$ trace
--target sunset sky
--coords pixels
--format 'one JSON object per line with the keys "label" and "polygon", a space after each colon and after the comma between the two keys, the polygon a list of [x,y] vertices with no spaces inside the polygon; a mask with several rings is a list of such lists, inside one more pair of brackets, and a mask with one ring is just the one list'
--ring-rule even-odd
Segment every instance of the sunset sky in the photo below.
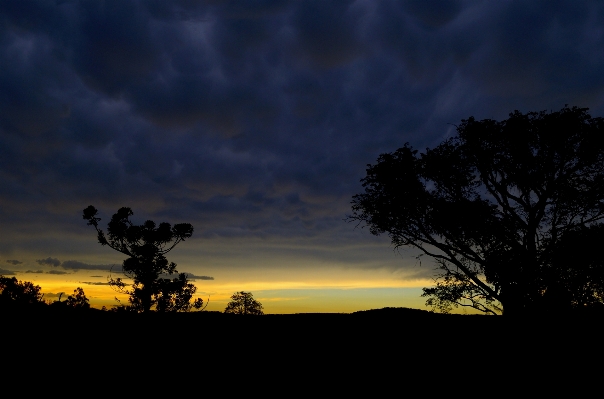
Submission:
{"label": "sunset sky", "polygon": [[361,192],[366,165],[375,162],[379,154],[396,150],[407,142],[419,150],[434,146],[455,132],[455,124],[468,117],[503,119],[512,111],[560,110],[565,104],[589,108],[592,116],[604,116],[604,2],[595,1],[456,1],[434,0],[382,1],[229,1],[155,0],[144,1],[4,0],[0,2],[0,274],[40,284],[47,300],[82,286],[95,307],[116,305],[115,292],[106,284],[110,269],[117,273],[125,256],[99,244],[94,229],[82,219],[82,210],[92,204],[99,210],[101,228],[121,206],[131,207],[134,222],[192,223],[194,236],[178,245],[167,257],[194,280],[200,297],[211,300],[207,310],[223,310],[234,291],[251,291],[268,313],[339,312],[402,306],[425,309],[421,288],[432,285],[435,265],[423,257],[420,265],[412,250],[395,251],[386,236],[374,237],[367,230],[346,221],[353,195]]}

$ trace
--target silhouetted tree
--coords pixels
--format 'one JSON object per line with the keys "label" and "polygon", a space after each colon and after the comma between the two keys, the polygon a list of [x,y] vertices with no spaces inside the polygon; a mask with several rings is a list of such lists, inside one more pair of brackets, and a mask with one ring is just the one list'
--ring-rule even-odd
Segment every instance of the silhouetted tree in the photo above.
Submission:
{"label": "silhouetted tree", "polygon": [[18,281],[16,277],[8,278],[9,277],[0,276],[0,304],[7,305],[21,305],[44,304],[43,299],[43,294],[41,294],[41,287],[33,284],[32,282],[24,281]]}
{"label": "silhouetted tree", "polygon": [[225,309],[224,313],[240,314],[253,315],[263,315],[263,307],[261,303],[254,299],[251,292],[246,292],[242,291],[234,293],[231,297],[231,300]]}
{"label": "silhouetted tree", "polygon": [[80,287],[74,290],[74,295],[69,295],[65,301],[61,301],[61,297],[62,297],[64,293],[60,293],[58,300],[48,303],[52,308],[59,309],[64,309],[68,308],[75,309],[89,309],[90,307],[89,300],[86,296],[83,289]]}
{"label": "silhouetted tree", "polygon": [[86,296],[82,288],[79,287],[74,290],[74,295],[69,295],[66,301],[66,306],[79,309],[89,309],[90,307],[89,300]]}
{"label": "silhouetted tree", "polygon": [[[129,290],[122,278],[110,278],[109,283],[118,291],[129,295],[130,309],[139,312],[147,312],[153,309],[160,312],[175,311],[188,311],[192,308],[200,309],[203,305],[203,300],[199,298],[192,303],[190,301],[197,288],[189,282],[185,273],[178,273],[175,262],[168,263],[165,254],[172,250],[177,244],[192,236],[193,226],[187,223],[177,224],[172,226],[168,223],[161,223],[158,227],[151,219],[140,225],[135,225],[129,220],[133,213],[131,209],[125,207],[121,208],[112,216],[107,228],[107,235],[98,227],[98,223],[101,219],[96,216],[98,212],[92,205],[83,210],[83,218],[97,230],[99,244],[107,245],[113,249],[128,256],[122,266],[122,272],[134,282]],[[163,278],[175,274],[174,278]]]}
{"label": "silhouetted tree", "polygon": [[366,224],[374,235],[387,233],[395,247],[413,247],[436,261],[440,270],[434,287],[423,289],[429,305],[446,312],[460,305],[473,307],[487,313],[519,314],[561,307],[583,307],[602,302],[602,262],[590,246],[602,240],[602,227],[598,224],[604,216],[604,119],[590,117],[587,108],[566,107],[556,112],[514,112],[504,121],[467,119],[462,121],[455,136],[420,154],[408,144],[394,152],[380,155],[375,165],[368,165],[366,177],[361,180],[365,191],[353,197],[350,220]]}

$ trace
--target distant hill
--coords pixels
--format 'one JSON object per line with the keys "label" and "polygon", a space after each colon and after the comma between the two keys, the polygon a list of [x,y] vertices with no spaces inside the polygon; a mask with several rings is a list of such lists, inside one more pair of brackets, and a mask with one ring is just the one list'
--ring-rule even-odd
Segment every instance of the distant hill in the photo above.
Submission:
{"label": "distant hill", "polygon": [[443,315],[424,310],[411,308],[401,307],[387,307],[379,309],[373,309],[353,312],[352,315],[368,316],[391,317],[418,316],[443,316]]}

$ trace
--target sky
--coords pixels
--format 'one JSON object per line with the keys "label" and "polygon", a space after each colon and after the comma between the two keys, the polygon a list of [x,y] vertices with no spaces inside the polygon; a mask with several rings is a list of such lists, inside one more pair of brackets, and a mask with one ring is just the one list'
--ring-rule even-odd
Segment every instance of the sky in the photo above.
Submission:
{"label": "sky", "polygon": [[604,116],[604,3],[597,1],[452,1],[440,0],[288,1],[98,0],[4,0],[0,2],[0,274],[39,284],[49,301],[82,286],[94,307],[116,305],[115,297],[126,301],[106,284],[109,274],[117,276],[125,256],[97,242],[95,230],[82,219],[82,210],[91,204],[99,210],[101,228],[121,206],[133,209],[132,220],[193,224],[194,236],[177,245],[167,256],[198,286],[197,296],[209,301],[208,310],[223,310],[233,292],[250,290],[268,313],[347,312],[386,307],[426,308],[421,288],[432,285],[436,266],[427,259],[418,260],[412,250],[395,250],[387,236],[372,236],[367,229],[347,221],[353,194],[362,193],[361,179],[380,154],[394,151],[408,142],[416,149],[432,148],[456,132],[454,125],[467,118],[504,120],[511,111],[559,110],[566,105],[588,107],[592,116]]}

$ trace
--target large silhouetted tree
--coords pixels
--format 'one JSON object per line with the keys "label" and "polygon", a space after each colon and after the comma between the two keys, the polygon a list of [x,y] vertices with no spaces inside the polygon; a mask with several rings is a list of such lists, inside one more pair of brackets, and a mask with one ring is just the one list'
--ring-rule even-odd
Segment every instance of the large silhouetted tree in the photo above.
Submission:
{"label": "large silhouetted tree", "polygon": [[253,315],[263,315],[263,305],[258,301],[254,299],[251,292],[246,292],[242,291],[234,293],[231,297],[231,300],[225,309],[224,313],[238,314]]}
{"label": "large silhouetted tree", "polygon": [[[134,225],[129,218],[133,215],[131,208],[122,207],[112,217],[107,227],[107,237],[97,224],[101,219],[97,217],[98,210],[89,205],[83,212],[83,218],[97,230],[99,244],[107,245],[113,249],[128,256],[122,266],[123,273],[134,282],[129,289],[122,278],[110,278],[109,282],[112,287],[119,291],[129,295],[130,309],[139,312],[147,312],[151,310],[162,311],[188,311],[193,307],[199,310],[203,304],[203,300],[197,299],[191,304],[192,295],[196,292],[196,287],[189,282],[185,273],[178,273],[175,262],[168,263],[165,255],[179,243],[192,236],[193,226],[187,223],[177,224],[172,226],[168,223],[162,223],[157,226],[153,221],[147,220],[143,225]],[[164,278],[174,275],[174,278]]]}
{"label": "large silhouetted tree", "polygon": [[602,304],[604,293],[603,263],[599,247],[604,237],[601,222],[604,216],[604,119],[590,117],[586,108],[566,107],[557,112],[513,112],[503,121],[469,119],[461,121],[454,136],[445,140],[435,148],[419,153],[408,144],[392,153],[380,155],[375,165],[368,165],[366,177],[361,180],[365,191],[353,197],[351,220],[368,226],[372,235],[387,233],[395,247],[412,247],[435,260],[440,270],[434,287],[424,288],[427,304],[444,312],[459,305],[472,307],[488,313],[520,314],[555,309],[588,307]]}

